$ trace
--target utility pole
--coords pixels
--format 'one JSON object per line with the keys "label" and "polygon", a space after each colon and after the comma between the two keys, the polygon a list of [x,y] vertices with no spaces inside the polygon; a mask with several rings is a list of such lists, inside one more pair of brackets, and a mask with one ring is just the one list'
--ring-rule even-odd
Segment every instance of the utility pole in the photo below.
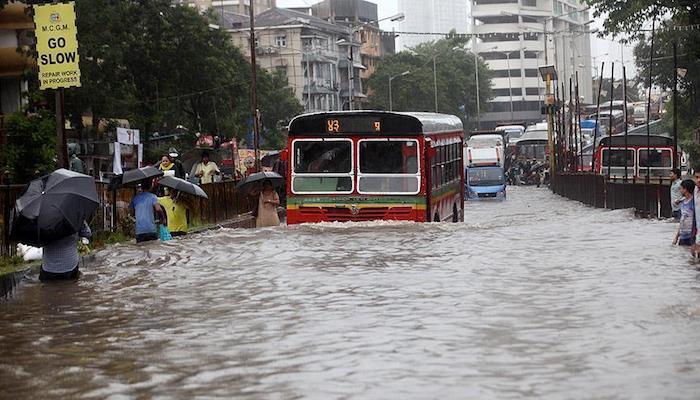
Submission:
{"label": "utility pole", "polygon": [[57,160],[59,168],[69,168],[65,131],[64,88],[57,88],[55,95],[55,116],[57,140]]}
{"label": "utility pole", "polygon": [[436,63],[436,59],[437,55],[433,55],[433,68],[434,88],[434,96],[435,112],[438,113],[438,95],[437,82]]}
{"label": "utility pole", "polygon": [[475,46],[472,46],[474,53],[475,74],[476,82],[476,110],[477,126],[477,130],[480,130],[480,115],[479,82],[479,73],[478,69],[479,65],[477,52],[476,51]]}
{"label": "utility pole", "polygon": [[673,82],[673,144],[674,148],[673,165],[672,163],[674,169],[678,168],[678,109],[678,99],[677,95],[678,77],[677,52],[677,43],[678,42],[674,41],[673,46],[673,63],[674,67]]}
{"label": "utility pole", "polygon": [[250,1],[250,5],[249,9],[250,13],[250,40],[251,62],[251,115],[253,119],[252,125],[254,137],[255,161],[255,168],[256,172],[260,171],[260,143],[258,117],[257,82],[256,48],[255,30],[254,19],[255,14],[254,9],[254,1]]}

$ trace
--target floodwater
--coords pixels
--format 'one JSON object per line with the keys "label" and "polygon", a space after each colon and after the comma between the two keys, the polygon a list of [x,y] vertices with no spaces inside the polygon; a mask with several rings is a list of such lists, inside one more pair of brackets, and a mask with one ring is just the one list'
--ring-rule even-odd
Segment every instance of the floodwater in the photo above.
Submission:
{"label": "floodwater", "polygon": [[467,398],[700,399],[700,274],[687,253],[670,245],[675,226],[668,222],[636,220],[630,211],[597,210],[556,197],[545,189],[513,188],[506,202],[468,203],[465,224],[423,224],[401,223],[327,224],[259,230],[223,230],[167,243],[119,245],[103,251],[84,266],[84,277],[76,284],[39,284],[32,275],[9,300],[0,301],[0,397],[9,399],[36,398],[97,398],[386,399]]}

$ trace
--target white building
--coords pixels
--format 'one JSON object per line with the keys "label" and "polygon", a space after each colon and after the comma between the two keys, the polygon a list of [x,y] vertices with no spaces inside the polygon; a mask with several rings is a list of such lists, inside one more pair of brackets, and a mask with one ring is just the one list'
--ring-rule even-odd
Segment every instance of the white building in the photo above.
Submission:
{"label": "white building", "polygon": [[[398,0],[398,11],[404,13],[405,19],[398,24],[397,31],[404,32],[427,33],[448,33],[454,29],[458,33],[466,33],[470,30],[469,13],[469,0]],[[444,35],[400,34],[397,38],[397,51],[405,50],[421,43],[442,39]]]}
{"label": "white building", "polygon": [[[250,0],[174,0],[174,3],[188,5],[197,8],[202,12],[206,12],[209,8],[213,8],[217,11],[221,11],[222,9],[227,12],[231,12],[248,15],[250,10]],[[272,8],[276,8],[276,0],[255,0],[254,3],[256,14]]]}
{"label": "white building", "polygon": [[[475,50],[487,63],[494,74],[493,83],[494,98],[490,105],[490,112],[481,114],[481,124],[483,128],[493,127],[498,123],[513,121],[535,122],[543,119],[541,112],[545,94],[545,84],[540,77],[537,67],[548,64],[555,64],[559,76],[558,89],[562,92],[562,82],[566,83],[566,98],[568,99],[569,79],[578,73],[579,95],[585,103],[592,103],[591,51],[590,34],[587,23],[590,19],[585,2],[577,0],[472,0],[472,11],[473,33],[478,34]],[[545,31],[547,42],[545,50]]]}

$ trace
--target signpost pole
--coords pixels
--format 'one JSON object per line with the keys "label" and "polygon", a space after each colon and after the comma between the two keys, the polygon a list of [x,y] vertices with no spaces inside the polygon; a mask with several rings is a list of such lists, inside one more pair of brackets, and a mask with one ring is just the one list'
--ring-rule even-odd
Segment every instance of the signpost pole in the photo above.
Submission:
{"label": "signpost pole", "polygon": [[58,165],[59,167],[68,169],[68,157],[65,131],[64,102],[64,88],[58,88],[55,93],[55,107],[56,133],[57,147],[56,151],[58,160]]}

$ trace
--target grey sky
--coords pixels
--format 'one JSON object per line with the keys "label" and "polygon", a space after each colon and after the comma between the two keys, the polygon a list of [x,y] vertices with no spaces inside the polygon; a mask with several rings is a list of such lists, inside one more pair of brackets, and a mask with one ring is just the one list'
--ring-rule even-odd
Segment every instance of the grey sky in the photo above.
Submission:
{"label": "grey sky", "polygon": [[[636,75],[636,70],[634,69],[632,45],[623,47],[617,40],[605,40],[596,37],[592,39],[592,56],[595,57],[595,63],[599,66],[601,62],[605,61],[606,65],[605,70],[605,75],[609,77],[611,61],[616,63],[616,77],[622,77],[622,71],[619,64],[624,60],[625,64],[630,71],[628,71],[628,77],[632,77]],[[374,0],[378,5],[379,18],[387,17],[397,13],[397,0]],[[278,7],[288,7],[309,6],[318,2],[317,0],[277,0]],[[602,28],[603,19],[599,18],[591,25],[591,29]],[[388,21],[380,23],[383,29],[390,29],[396,24]],[[595,76],[596,69],[592,70]],[[592,65],[594,60],[590,60]]]}

